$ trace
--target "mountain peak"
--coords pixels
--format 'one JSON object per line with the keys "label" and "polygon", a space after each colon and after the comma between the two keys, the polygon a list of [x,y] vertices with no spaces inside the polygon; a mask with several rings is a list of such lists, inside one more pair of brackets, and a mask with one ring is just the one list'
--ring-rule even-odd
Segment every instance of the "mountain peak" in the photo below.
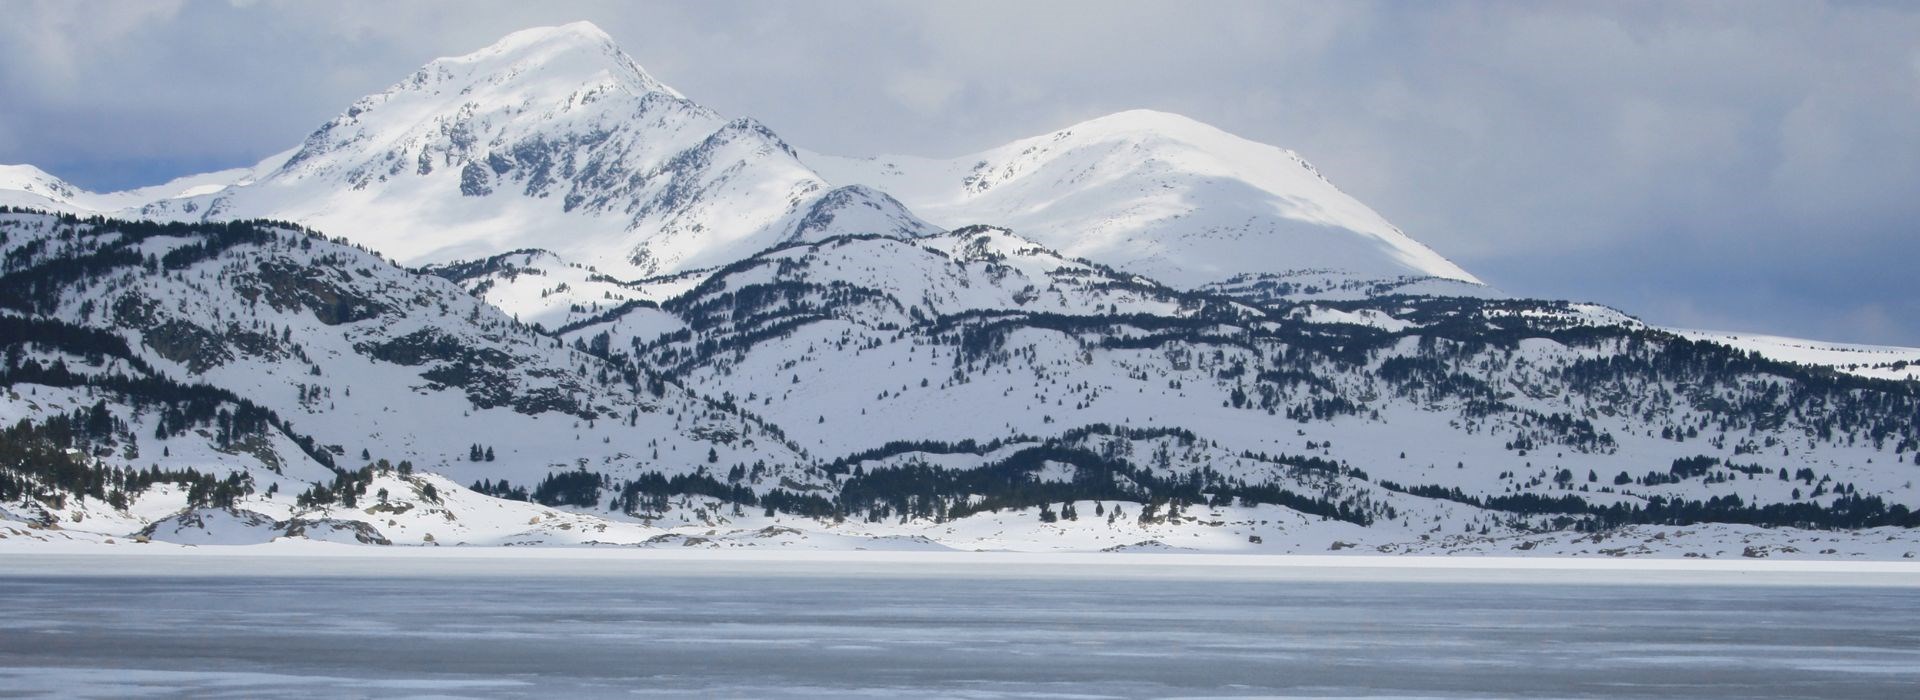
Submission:
{"label": "mountain peak", "polygon": [[577,52],[609,55],[619,53],[619,48],[610,36],[594,24],[582,21],[563,25],[530,28],[516,31],[479,50],[457,56],[442,58],[435,62],[466,63],[477,62],[505,56],[525,56],[531,54]]}
{"label": "mountain peak", "polygon": [[153,218],[270,216],[340,233],[406,264],[441,263],[490,257],[505,249],[538,248],[621,277],[640,278],[719,266],[793,237],[862,233],[910,235],[934,230],[889,198],[845,191],[836,195],[771,129],[749,118],[729,120],[653,80],[598,27],[585,22],[521,30],[469,54],[436,59],[382,92],[362,98],[311,134],[295,154],[266,177],[202,200],[173,200],[140,212]]}
{"label": "mountain peak", "polygon": [[1258,149],[1270,157],[1294,162],[1324,181],[1322,176],[1295,151],[1250,140],[1209,123],[1181,114],[1150,109],[1136,108],[1090,119],[1059,130],[1045,137],[1036,137],[1027,141],[1038,142],[1044,139],[1062,141],[1076,138],[1083,141],[1120,141],[1136,143],[1150,141],[1185,144],[1202,149],[1224,149],[1228,151]]}
{"label": "mountain peak", "polygon": [[502,38],[495,46],[516,42],[533,42],[547,40],[572,38],[576,40],[612,44],[612,39],[605,31],[590,21],[583,20],[559,25],[529,28],[513,32]]}
{"label": "mountain peak", "polygon": [[399,89],[428,87],[462,76],[484,83],[526,83],[577,84],[607,82],[636,93],[661,92],[682,98],[679,93],[650,76],[605,32],[591,22],[581,21],[562,25],[531,28],[513,32],[484,48],[467,54],[437,59],[395,88]]}
{"label": "mountain peak", "polygon": [[70,202],[79,192],[77,188],[35,166],[26,164],[12,165],[0,164],[0,205],[14,205],[47,208],[57,208]]}
{"label": "mountain peak", "polygon": [[1151,109],[1137,108],[1114,113],[1081,122],[1055,133],[1077,132],[1112,133],[1143,132],[1170,133],[1206,132],[1225,133],[1216,127],[1184,115]]}
{"label": "mountain peak", "polygon": [[862,160],[816,157],[810,162],[838,184],[859,183],[886,190],[936,226],[988,222],[1006,226],[1070,256],[1086,258],[1181,287],[1196,287],[1243,275],[1333,269],[1367,279],[1444,278],[1478,285],[1479,279],[1408,236],[1371,209],[1336,187],[1294,151],[1246,139],[1186,116],[1138,108],[1107,115],[979,153],[941,161],[894,158]]}
{"label": "mountain peak", "polygon": [[[0,187],[34,192],[37,188],[49,188],[41,194],[62,194],[54,190],[71,189],[71,185],[57,177],[31,164],[20,164],[14,165],[0,164]],[[65,195],[72,194],[68,191]]]}
{"label": "mountain peak", "polygon": [[1199,150],[1232,152],[1257,150],[1264,159],[1288,161],[1304,166],[1318,178],[1318,173],[1293,150],[1250,140],[1208,123],[1181,114],[1142,108],[1118,112],[1086,120],[1045,135],[1029,138],[1017,143],[1037,145],[1053,142],[1106,142],[1115,141],[1133,143],[1152,141],[1184,145]]}
{"label": "mountain peak", "polygon": [[500,138],[505,130],[526,139],[551,128],[592,131],[610,129],[614,123],[638,117],[648,101],[686,102],[682,95],[651,77],[605,33],[589,22],[516,31],[475,52],[433,60],[387,90],[362,98],[329,123],[322,126],[280,170],[289,174],[346,172],[356,189],[401,172],[397,167],[382,173],[377,162],[404,157],[419,159],[415,170],[424,175],[437,167],[458,166],[486,148],[481,133]]}

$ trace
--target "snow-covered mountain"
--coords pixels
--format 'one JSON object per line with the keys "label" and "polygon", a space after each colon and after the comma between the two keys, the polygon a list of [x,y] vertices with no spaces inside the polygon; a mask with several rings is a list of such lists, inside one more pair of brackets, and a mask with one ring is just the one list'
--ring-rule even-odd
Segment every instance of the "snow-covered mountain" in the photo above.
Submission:
{"label": "snow-covered mountain", "polygon": [[0,165],[0,206],[24,207],[78,214],[124,214],[149,206],[165,206],[166,202],[197,197],[252,183],[265,173],[271,172],[292,155],[292,150],[269,157],[257,165],[180,177],[161,184],[111,193],[90,192],[30,165]]}
{"label": "snow-covered mountain", "polygon": [[[441,278],[412,272],[361,249],[328,241],[309,232],[255,223],[183,225],[96,223],[44,214],[0,213],[0,255],[7,264],[0,280],[0,318],[29,322],[8,338],[8,375],[62,392],[101,393],[118,385],[88,386],[83,376],[109,376],[183,386],[204,385],[246,400],[303,450],[237,448],[226,438],[218,444],[249,468],[257,491],[284,480],[282,491],[319,480],[312,468],[289,474],[273,466],[309,460],[350,471],[375,459],[413,464],[463,482],[507,479],[525,489],[554,474],[585,468],[629,478],[650,472],[683,474],[759,464],[775,482],[804,483],[803,460],[772,427],[642,370],[616,366],[528,328]],[[167,429],[152,441],[154,419],[186,428],[213,412],[166,408],[171,389],[142,401],[120,400],[99,440],[126,448],[96,455],[110,464],[137,470],[149,464],[208,467],[205,461],[158,459],[175,448]],[[45,418],[47,408],[30,399],[10,406],[16,417]],[[485,449],[485,461],[470,458],[475,444]]]}
{"label": "snow-covered mountain", "polygon": [[835,233],[919,234],[934,231],[885,194],[860,187],[833,187],[798,160],[795,151],[770,130],[751,119],[728,119],[685,98],[650,76],[591,23],[519,31],[475,53],[435,60],[386,90],[360,99],[262,172],[212,174],[197,181],[231,187],[169,187],[162,191],[90,195],[52,179],[9,175],[0,185],[24,192],[8,200],[21,205],[46,205],[28,198],[35,194],[66,211],[87,210],[166,220],[279,219],[330,231],[410,265],[471,260],[519,249],[543,249],[607,275],[630,279],[721,265],[776,243]]}
{"label": "snow-covered mountain", "polygon": [[88,193],[23,165],[0,173],[0,203],[168,220],[279,219],[342,235],[409,265],[464,262],[522,249],[542,250],[624,281],[716,267],[778,243],[843,234],[916,235],[977,223],[1004,227],[1062,252],[1188,289],[1245,275],[1324,273],[1366,280],[1433,279],[1464,283],[1447,289],[1474,293],[1479,281],[1337,188],[1291,151],[1249,141],[1191,119],[1152,111],[1126,111],[961,158],[842,158],[800,153],[756,121],[724,118],[651,77],[591,23],[519,31],[475,53],[436,60],[387,89],[358,101],[291,150],[252,168],[197,176],[154,188],[107,194]]}
{"label": "snow-covered mountain", "polygon": [[[1422,297],[1256,302],[1183,290],[1062,254],[1001,229],[979,227],[908,239],[865,234],[783,244],[722,268],[661,302],[634,298],[547,335],[509,319],[444,276],[402,269],[363,250],[269,223],[159,225],[15,212],[0,215],[0,323],[7,330],[0,492],[7,516],[89,532],[197,542],[241,542],[293,536],[369,542],[849,543],[907,536],[927,545],[1112,546],[1177,536],[1298,551],[1363,545],[1375,551],[1530,550],[1569,528],[1639,533],[1605,551],[1667,552],[1731,546],[1796,552],[1822,535],[1674,530],[1704,523],[1829,528],[1912,526],[1920,387],[1777,363],[1663,333],[1603,307],[1522,300]],[[542,256],[517,253],[485,264],[505,270]]]}
{"label": "snow-covered mountain", "polygon": [[[1341,456],[1373,475],[1404,484],[1437,480],[1446,487],[1559,495],[1550,477],[1561,470],[1615,476],[1704,454],[1727,460],[1768,449],[1771,462],[1853,474],[1914,499],[1908,475],[1865,466],[1874,456],[1819,426],[1835,418],[1865,431],[1913,431],[1914,389],[1773,364],[1665,333],[1603,306],[1526,300],[1441,298],[1246,303],[1227,297],[1188,293],[1061,255],[997,229],[972,229],[911,241],[853,237],[779,248],[723,269],[692,290],[645,311],[640,329],[623,327],[621,317],[570,329],[568,338],[603,347],[695,386],[740,398],[814,454],[848,454],[877,447],[886,440],[985,441],[1061,435],[1092,424],[1183,428],[1236,452]],[[1820,403],[1819,414],[1774,414],[1760,405]],[[1655,481],[1670,496],[1714,493]],[[1893,443],[1881,459],[1911,459]],[[1880,390],[1899,405],[1876,408]]]}
{"label": "snow-covered mountain", "polygon": [[1180,115],[1137,109],[1103,117],[978,153],[945,160],[895,156],[857,159],[808,154],[805,160],[835,182],[867,184],[892,194],[928,220],[943,226],[990,224],[1006,227],[1065,253],[1189,288],[1239,275],[1312,270],[1338,270],[1370,278],[1432,277],[1478,284],[1472,275],[1399,230],[1370,208],[1338,189],[1295,152],[1244,139]]}
{"label": "snow-covered mountain", "polygon": [[1602,305],[1511,298],[1489,288],[1327,182],[1298,156],[1171,115],[1131,111],[960,159],[845,159],[799,153],[757,122],[720,117],[650,77],[591,24],[522,31],[474,54],[437,60],[388,90],[361,100],[295,148],[254,165],[122,193],[88,193],[30,166],[0,168],[0,208],[0,231],[0,537],[139,537],[201,544],[292,537],[380,543],[858,546],[1531,552],[1894,554],[1919,550],[1920,352],[1662,330]]}
{"label": "snow-covered mountain", "polygon": [[72,200],[84,191],[32,165],[0,165],[0,204],[15,206],[66,209],[74,207]]}

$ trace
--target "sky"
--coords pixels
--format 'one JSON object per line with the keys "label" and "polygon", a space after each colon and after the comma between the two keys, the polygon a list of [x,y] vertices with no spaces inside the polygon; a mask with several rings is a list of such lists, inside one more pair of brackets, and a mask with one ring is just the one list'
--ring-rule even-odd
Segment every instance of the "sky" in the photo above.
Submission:
{"label": "sky", "polygon": [[757,118],[799,148],[842,155],[958,156],[1132,107],[1174,112],[1301,153],[1333,182],[1491,284],[1518,295],[1600,301],[1659,324],[1920,347],[1920,3],[1771,0],[1764,2],[1071,2],[373,2],[0,0],[0,163],[32,163],[91,190],[120,189],[253,162],[294,145],[361,95],[379,91],[433,58],[473,51],[516,29],[585,19],[598,24],[655,77],[720,113]]}

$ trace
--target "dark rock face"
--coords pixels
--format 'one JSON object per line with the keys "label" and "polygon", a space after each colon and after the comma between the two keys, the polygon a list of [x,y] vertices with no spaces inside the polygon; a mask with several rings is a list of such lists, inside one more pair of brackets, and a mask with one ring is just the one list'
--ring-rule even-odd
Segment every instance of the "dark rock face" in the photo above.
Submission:
{"label": "dark rock face", "polygon": [[350,535],[359,544],[392,545],[391,540],[370,524],[362,522],[327,518],[323,519],[306,519],[297,517],[276,525],[288,537],[304,537],[318,539],[333,539],[326,536],[335,532],[343,532]]}
{"label": "dark rock face", "polygon": [[220,336],[190,323],[176,320],[170,320],[148,328],[144,334],[145,344],[162,357],[185,366],[192,372],[198,374],[231,361],[234,357]]}
{"label": "dark rock face", "polygon": [[586,393],[571,377],[557,372],[528,372],[532,376],[542,378],[560,378],[559,387],[525,387],[516,379],[515,371],[526,372],[519,358],[495,348],[475,348],[437,329],[423,329],[387,341],[357,345],[356,349],[374,359],[407,366],[431,366],[420,374],[429,382],[428,388],[439,390],[454,388],[462,389],[474,406],[481,408],[507,407],[529,415],[552,411],[592,418],[597,413],[581,403],[575,396]]}
{"label": "dark rock face", "polygon": [[361,544],[392,545],[392,541],[372,525],[362,522],[330,518],[293,518],[280,522],[254,511],[230,508],[198,508],[185,510],[153,523],[132,535],[140,541],[179,539],[192,543],[193,537],[179,538],[179,532],[220,528],[238,528],[253,535],[243,536],[230,530],[224,533],[227,537],[243,539],[251,537],[263,542],[282,537],[304,537],[318,539],[339,540],[344,535]]}
{"label": "dark rock face", "polygon": [[506,353],[491,349],[477,350],[466,347],[450,336],[436,329],[422,329],[403,336],[375,344],[363,344],[356,347],[371,358],[407,366],[419,366],[430,362],[443,361],[474,364],[493,367],[505,367],[512,359]]}
{"label": "dark rock face", "polygon": [[348,272],[339,269],[299,265],[283,260],[272,260],[259,264],[255,270],[236,284],[237,291],[250,302],[263,299],[278,311],[307,310],[325,324],[337,325],[375,318],[390,311],[389,305],[353,291],[349,283]]}
{"label": "dark rock face", "polygon": [[476,197],[490,195],[493,191],[491,184],[491,176],[488,170],[476,162],[470,162],[461,169],[461,193],[465,196]]}

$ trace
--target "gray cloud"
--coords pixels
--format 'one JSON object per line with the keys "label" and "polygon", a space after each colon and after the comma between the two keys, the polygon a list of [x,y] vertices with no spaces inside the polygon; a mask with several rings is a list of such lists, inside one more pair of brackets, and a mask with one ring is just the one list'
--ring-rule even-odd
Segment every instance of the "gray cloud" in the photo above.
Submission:
{"label": "gray cloud", "polygon": [[139,185],[186,172],[242,164],[290,146],[357,96],[380,89],[432,57],[468,52],[515,28],[587,18],[601,25],[658,77],[719,111],[762,119],[796,144],[831,153],[957,155],[1121,109],[1147,107],[1187,114],[1237,133],[1300,151],[1336,182],[1479,275],[1520,294],[1603,300],[1659,322],[1920,346],[1920,305],[1911,289],[1920,252],[1920,60],[1920,12],[1905,4],[1849,2],[1550,3],[1094,3],[467,3],[169,2],[14,4],[0,33],[0,162],[33,162],[90,187]]}

